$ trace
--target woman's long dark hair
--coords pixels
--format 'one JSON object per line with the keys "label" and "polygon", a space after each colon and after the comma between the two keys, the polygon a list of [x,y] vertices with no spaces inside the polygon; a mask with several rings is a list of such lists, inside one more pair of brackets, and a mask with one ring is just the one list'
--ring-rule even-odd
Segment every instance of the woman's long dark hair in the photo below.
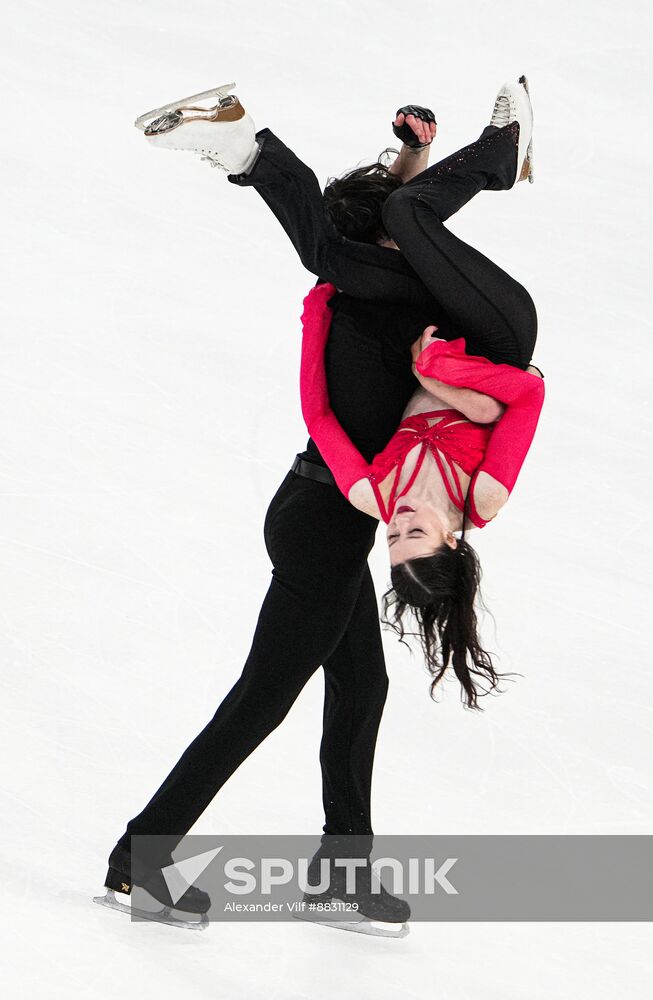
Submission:
{"label": "woman's long dark hair", "polygon": [[[491,655],[480,645],[475,602],[482,604],[480,592],[481,568],[477,553],[464,538],[469,492],[464,503],[462,536],[454,550],[444,542],[433,555],[418,557],[395,565],[391,571],[391,587],[383,596],[383,621],[399,635],[401,642],[407,634],[419,636],[427,667],[433,678],[430,688],[432,698],[450,663],[462,687],[461,696],[466,707],[479,710],[478,698],[495,690],[501,677],[494,669]],[[403,620],[407,610],[411,610],[417,624],[418,632],[407,632]],[[474,678],[482,679],[485,683],[481,687]]]}
{"label": "woman's long dark hair", "polygon": [[389,173],[389,167],[380,161],[382,156],[393,153],[398,156],[398,151],[388,148],[380,154],[376,162],[350,171],[339,178],[329,178],[323,193],[326,206],[333,222],[340,235],[355,241],[373,244],[388,237],[383,225],[382,216],[382,208],[388,196],[396,189],[403,186],[403,182],[397,175]]}

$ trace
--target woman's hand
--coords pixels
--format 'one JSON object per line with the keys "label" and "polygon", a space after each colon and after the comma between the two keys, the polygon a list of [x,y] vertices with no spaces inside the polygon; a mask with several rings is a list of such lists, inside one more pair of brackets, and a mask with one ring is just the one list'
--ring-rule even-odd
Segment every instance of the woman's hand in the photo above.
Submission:
{"label": "woman's hand", "polygon": [[471,389],[451,386],[433,378],[424,376],[416,370],[415,363],[422,351],[435,341],[446,339],[433,336],[438,330],[437,325],[428,325],[423,333],[411,346],[412,371],[423,388],[432,395],[463,414],[470,420],[479,423],[492,423],[499,419],[505,411],[505,406],[492,397]]}
{"label": "woman's hand", "polygon": [[438,338],[433,335],[439,328],[435,325],[430,325],[424,329],[423,334],[411,345],[411,357],[414,364],[419,356],[429,345],[437,340],[442,340],[445,338]]}

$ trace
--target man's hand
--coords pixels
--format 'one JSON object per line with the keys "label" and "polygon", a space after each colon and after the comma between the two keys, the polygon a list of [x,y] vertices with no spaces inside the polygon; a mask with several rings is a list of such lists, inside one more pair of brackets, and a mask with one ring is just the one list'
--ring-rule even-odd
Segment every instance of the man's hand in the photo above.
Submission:
{"label": "man's hand", "polygon": [[437,126],[435,121],[423,120],[419,115],[399,110],[393,123],[393,130],[399,129],[408,131],[423,148],[418,148],[414,145],[408,145],[403,141],[399,154],[394,162],[388,169],[389,173],[397,175],[405,184],[427,168],[431,144],[436,134]]}
{"label": "man's hand", "polygon": [[417,152],[419,151],[416,147],[420,145],[430,145],[436,133],[437,125],[432,110],[416,105],[407,105],[399,110],[393,123],[393,131],[397,137],[401,139],[404,145]]}

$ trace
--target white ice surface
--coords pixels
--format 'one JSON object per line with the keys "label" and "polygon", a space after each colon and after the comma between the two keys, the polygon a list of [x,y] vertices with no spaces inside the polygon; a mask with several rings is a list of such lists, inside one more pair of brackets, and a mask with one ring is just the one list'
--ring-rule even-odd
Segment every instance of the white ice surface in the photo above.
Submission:
{"label": "white ice surface", "polygon": [[[153,151],[131,124],[144,109],[231,80],[259,128],[269,126],[314,168],[321,182],[397,144],[389,126],[397,106],[412,100],[433,107],[440,124],[433,156],[442,156],[478,135],[503,80],[527,72],[535,106],[536,184],[477,198],[451,226],[527,285],[536,300],[541,324],[536,360],[546,373],[547,407],[514,498],[496,525],[475,536],[485,571],[485,596],[498,624],[484,633],[506,668],[525,675],[481,714],[464,713],[452,687],[437,706],[427,699],[427,673],[389,636],[386,642],[391,687],[375,760],[374,817],[377,833],[651,833],[650,492],[650,220],[650,4],[589,2],[431,4],[421,0],[166,2],[5,0],[1,46],[3,246],[0,376],[0,491],[2,710],[2,990],[8,998],[335,998],[472,1000],[643,999],[650,984],[650,924],[415,924],[405,942],[369,939],[305,925],[215,924],[203,936],[141,924],[90,904],[104,878],[107,852],[238,677],[270,573],[261,535],[265,506],[305,439],[297,393],[301,300],[314,282],[256,192],[237,188],[194,156]],[[240,769],[196,825],[197,833],[318,832],[322,822],[318,758],[323,678],[316,674],[283,725]],[[382,541],[372,559],[379,590],[388,578]]]}

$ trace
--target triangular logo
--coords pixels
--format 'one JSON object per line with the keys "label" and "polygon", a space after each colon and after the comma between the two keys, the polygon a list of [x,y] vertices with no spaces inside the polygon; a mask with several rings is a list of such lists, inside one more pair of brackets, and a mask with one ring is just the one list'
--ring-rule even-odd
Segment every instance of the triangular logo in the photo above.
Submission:
{"label": "triangular logo", "polygon": [[163,868],[162,872],[173,902],[176,903],[209,865],[223,848],[222,846],[172,864]]}

